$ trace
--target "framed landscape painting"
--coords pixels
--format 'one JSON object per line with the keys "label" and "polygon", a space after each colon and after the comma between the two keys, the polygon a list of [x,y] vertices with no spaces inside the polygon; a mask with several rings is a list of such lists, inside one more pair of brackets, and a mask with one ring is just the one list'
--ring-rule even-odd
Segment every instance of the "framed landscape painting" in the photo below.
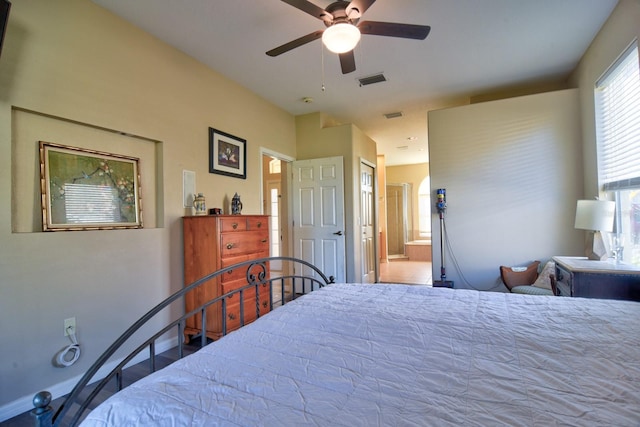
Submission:
{"label": "framed landscape painting", "polygon": [[43,231],[143,228],[142,218],[139,159],[132,157],[40,141],[40,164]]}
{"label": "framed landscape painting", "polygon": [[209,172],[229,176],[246,179],[246,140],[237,137],[213,128],[209,128]]}

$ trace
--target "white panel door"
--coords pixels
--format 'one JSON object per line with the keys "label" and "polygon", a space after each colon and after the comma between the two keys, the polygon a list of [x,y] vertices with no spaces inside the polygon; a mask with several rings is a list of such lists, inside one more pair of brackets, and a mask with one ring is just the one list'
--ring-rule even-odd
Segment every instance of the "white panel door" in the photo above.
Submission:
{"label": "white panel door", "polygon": [[[326,276],[334,276],[336,283],[344,282],[346,277],[345,254],[345,246],[343,157],[338,157],[297,161],[292,164],[293,181],[292,185],[293,199],[293,226],[294,256],[300,258],[313,264],[322,270]],[[305,271],[304,274],[311,274],[311,271]]]}
{"label": "white panel door", "polygon": [[361,162],[360,181],[360,186],[361,200],[360,204],[361,212],[361,269],[362,283],[374,283],[376,280],[375,267],[375,259],[376,255],[375,246],[376,234],[374,224],[374,211],[375,207],[374,200],[374,188],[373,184],[374,176],[374,168]]}

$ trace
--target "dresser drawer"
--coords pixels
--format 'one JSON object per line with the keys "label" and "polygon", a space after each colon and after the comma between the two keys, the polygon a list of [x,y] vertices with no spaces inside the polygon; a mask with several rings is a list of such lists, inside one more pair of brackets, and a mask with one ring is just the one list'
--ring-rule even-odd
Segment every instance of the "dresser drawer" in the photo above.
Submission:
{"label": "dresser drawer", "polygon": [[268,217],[258,218],[253,217],[248,219],[247,229],[250,230],[255,231],[264,230],[268,230]]}
{"label": "dresser drawer", "polygon": [[[235,296],[227,301],[226,314],[226,322],[227,332],[237,329],[241,326],[241,317],[239,295],[233,295]],[[252,322],[256,319],[256,305],[255,298],[247,298],[247,294],[245,294],[244,303],[244,323],[245,325]],[[266,315],[269,311],[269,302],[268,297],[261,292],[259,301],[260,307],[260,316]],[[235,301],[232,301],[233,298],[239,298]]]}
{"label": "dresser drawer", "polygon": [[[222,283],[223,283],[240,279],[246,279],[246,275],[247,269],[250,266],[248,265],[242,267],[230,270],[221,276],[220,277]],[[241,255],[240,256],[228,257],[221,259],[221,267],[224,268],[234,265],[241,262],[250,260],[263,256],[253,253],[249,254]],[[268,253],[264,255],[264,257],[268,256]]]}
{"label": "dresser drawer", "polygon": [[246,254],[268,251],[269,249],[269,237],[268,230],[264,230],[259,232],[249,231],[221,234],[221,254],[222,258]]}
{"label": "dresser drawer", "polygon": [[247,230],[247,219],[240,216],[235,217],[227,218],[220,218],[220,229],[221,233],[231,232],[236,231],[243,231]]}
{"label": "dresser drawer", "polygon": [[[222,283],[221,287],[222,295],[232,291],[240,288],[248,284],[246,280],[244,278],[236,280]],[[248,288],[243,292],[244,296],[244,299],[251,298],[251,299],[255,297],[255,290],[252,286],[252,288]],[[263,294],[268,295],[269,293],[269,287],[266,283],[259,285],[260,296],[262,300],[263,296],[264,298]],[[240,294],[239,292],[228,298],[228,302],[234,302],[240,300]]]}
{"label": "dresser drawer", "polygon": [[556,285],[558,292],[560,296],[573,296],[572,274],[568,271],[560,266],[556,263],[555,273],[556,277]]}

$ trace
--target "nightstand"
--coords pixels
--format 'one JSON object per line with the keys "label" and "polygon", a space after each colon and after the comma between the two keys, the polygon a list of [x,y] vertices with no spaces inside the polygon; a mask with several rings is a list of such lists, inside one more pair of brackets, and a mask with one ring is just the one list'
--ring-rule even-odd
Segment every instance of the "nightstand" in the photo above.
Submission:
{"label": "nightstand", "polygon": [[590,260],[585,257],[570,257],[554,256],[557,292],[561,296],[566,296],[640,301],[640,267],[634,265],[612,261],[598,261]]}

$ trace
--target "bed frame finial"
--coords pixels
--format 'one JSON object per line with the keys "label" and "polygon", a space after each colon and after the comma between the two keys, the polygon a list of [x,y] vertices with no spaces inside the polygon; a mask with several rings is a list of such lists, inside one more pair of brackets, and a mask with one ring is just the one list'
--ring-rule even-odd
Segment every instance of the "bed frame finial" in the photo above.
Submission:
{"label": "bed frame finial", "polygon": [[31,414],[35,419],[35,426],[40,427],[51,426],[52,424],[53,409],[50,405],[52,398],[52,394],[46,391],[41,391],[34,396],[33,401],[34,408],[31,412]]}

